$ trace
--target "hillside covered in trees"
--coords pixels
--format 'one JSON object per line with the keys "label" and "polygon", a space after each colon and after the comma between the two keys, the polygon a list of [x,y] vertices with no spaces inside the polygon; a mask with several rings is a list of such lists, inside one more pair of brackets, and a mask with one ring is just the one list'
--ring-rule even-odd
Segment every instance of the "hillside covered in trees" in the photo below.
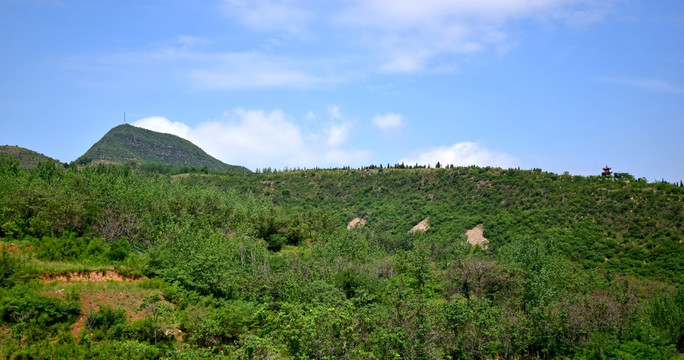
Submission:
{"label": "hillside covered in trees", "polygon": [[125,164],[130,163],[152,165],[160,165],[183,167],[205,168],[212,171],[231,170],[249,171],[241,166],[226,164],[208,154],[191,142],[175,135],[157,132],[129,125],[123,124],[113,128],[97,142],[75,162],[82,164],[101,161]]}
{"label": "hillside covered in trees", "polygon": [[[555,174],[532,170],[468,167],[425,169],[378,168],[218,174],[165,174],[140,167],[109,165],[64,168],[47,162],[26,171],[13,158],[2,157],[0,167],[0,354],[13,358],[108,359],[112,358],[237,359],[558,359],[684,359],[684,188],[664,182],[652,183],[623,174],[613,177],[587,177]],[[476,246],[469,242],[472,232],[483,231]],[[422,230],[410,231],[421,222]]]}
{"label": "hillside covered in trees", "polygon": [[0,147],[0,156],[10,156],[15,158],[19,163],[19,165],[27,169],[35,168],[39,163],[44,162],[53,162],[57,163],[58,161],[45,155],[32,150],[17,146],[4,145]]}

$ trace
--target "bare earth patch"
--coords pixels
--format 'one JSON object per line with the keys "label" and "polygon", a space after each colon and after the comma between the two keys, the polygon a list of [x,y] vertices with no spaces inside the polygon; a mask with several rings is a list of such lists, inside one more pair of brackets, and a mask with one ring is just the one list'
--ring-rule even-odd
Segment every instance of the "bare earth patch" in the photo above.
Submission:
{"label": "bare earth patch", "polygon": [[52,275],[46,274],[41,276],[42,281],[45,283],[49,283],[54,281],[65,282],[69,283],[74,281],[91,282],[98,282],[113,281],[117,282],[130,281],[139,281],[141,278],[126,277],[113,270],[107,270],[105,271],[73,272],[67,273],[68,274]]}
{"label": "bare earth patch", "polygon": [[471,245],[475,246],[479,245],[483,249],[488,249],[488,240],[483,236],[483,232],[484,228],[483,224],[479,224],[471,230],[466,231],[467,240]]}
{"label": "bare earth patch", "polygon": [[429,223],[429,217],[426,217],[426,218],[413,227],[409,232],[410,233],[420,232],[424,232],[428,230],[430,228]]}
{"label": "bare earth patch", "polygon": [[361,227],[366,224],[367,220],[362,218],[356,217],[348,223],[347,228],[349,230],[354,228]]}
{"label": "bare earth patch", "polygon": [[[103,306],[109,306],[115,309],[119,308],[126,311],[126,317],[127,321],[132,322],[145,318],[149,313],[149,309],[141,309],[142,299],[148,294],[159,291],[152,290],[138,289],[127,287],[117,287],[102,289],[97,285],[92,284],[83,288],[79,291],[79,295],[81,314],[77,320],[72,326],[71,333],[73,337],[77,338],[82,330],[86,325],[88,311],[97,311]],[[66,285],[66,287],[53,291],[46,292],[45,295],[54,297],[63,298],[67,296],[68,291],[64,291],[73,285]],[[175,331],[181,332],[174,328]],[[163,302],[168,303],[164,299]],[[174,335],[178,335],[174,331]]]}
{"label": "bare earth patch", "polygon": [[88,311],[98,311],[100,307],[106,305],[115,308],[121,308],[126,310],[127,316],[127,320],[132,322],[141,319],[145,317],[146,312],[139,309],[142,302],[142,298],[149,292],[133,291],[118,292],[104,291],[100,291],[91,293],[85,292],[81,292],[81,315],[74,324],[71,333],[76,338],[86,323]]}

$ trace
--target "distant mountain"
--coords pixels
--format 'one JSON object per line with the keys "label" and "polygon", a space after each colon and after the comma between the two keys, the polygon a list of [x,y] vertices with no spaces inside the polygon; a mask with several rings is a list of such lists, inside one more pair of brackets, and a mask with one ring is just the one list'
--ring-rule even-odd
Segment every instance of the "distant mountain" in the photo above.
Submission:
{"label": "distant mountain", "polygon": [[169,165],[181,167],[206,167],[213,171],[217,171],[231,169],[248,171],[245,167],[226,164],[209,155],[200,148],[189,141],[174,135],[157,132],[125,124],[114,127],[106,134],[75,162],[80,163],[86,163],[100,161],[122,163],[127,163],[132,161],[142,164],[148,164],[152,163]]}
{"label": "distant mountain", "polygon": [[5,146],[0,146],[0,155],[4,154],[8,154],[14,156],[19,162],[20,166],[29,169],[33,168],[42,162],[53,162],[58,163],[59,161],[32,150],[17,146],[3,145]]}

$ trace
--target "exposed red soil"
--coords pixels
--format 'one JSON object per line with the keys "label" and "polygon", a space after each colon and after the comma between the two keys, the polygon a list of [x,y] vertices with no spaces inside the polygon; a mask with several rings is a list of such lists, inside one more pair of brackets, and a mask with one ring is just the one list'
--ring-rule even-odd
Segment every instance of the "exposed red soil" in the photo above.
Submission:
{"label": "exposed red soil", "polygon": [[117,282],[130,281],[138,281],[142,278],[128,277],[123,275],[113,270],[108,270],[104,271],[74,272],[58,275],[46,274],[41,275],[41,279],[46,283],[56,281],[69,283],[74,281],[91,282],[98,282],[113,281]]}
{"label": "exposed red soil", "polygon": [[71,334],[76,338],[83,327],[84,327],[87,319],[87,311],[98,311],[100,306],[107,305],[113,308],[122,308],[126,310],[128,321],[134,321],[145,317],[146,312],[139,310],[143,298],[146,293],[128,291],[116,293],[100,291],[92,293],[81,293],[81,315],[72,328]]}
{"label": "exposed red soil", "polygon": [[[115,308],[122,308],[127,312],[127,321],[135,321],[144,318],[147,313],[145,310],[140,310],[142,299],[150,291],[140,290],[126,290],[121,292],[109,291],[100,291],[90,292],[84,291],[80,293],[81,311],[81,315],[72,327],[71,333],[73,337],[77,337],[86,323],[88,311],[98,311],[100,307],[106,305]],[[47,293],[46,295],[62,298],[66,296],[64,289],[61,289],[54,292]]]}

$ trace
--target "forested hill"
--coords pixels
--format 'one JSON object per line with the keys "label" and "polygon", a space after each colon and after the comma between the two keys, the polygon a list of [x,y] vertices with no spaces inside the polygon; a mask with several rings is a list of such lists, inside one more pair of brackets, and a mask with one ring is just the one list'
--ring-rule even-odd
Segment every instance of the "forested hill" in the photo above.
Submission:
{"label": "forested hill", "polygon": [[92,166],[68,166],[46,163],[24,170],[15,158],[0,157],[0,354],[11,359],[457,359],[684,359],[684,187],[663,182],[651,183],[623,174],[607,177],[560,175],[540,171],[491,168],[320,170],[267,173],[235,172],[170,175],[146,167],[99,163]]}
{"label": "forested hill", "polygon": [[35,168],[40,162],[46,162],[57,163],[58,161],[54,159],[42,154],[32,150],[17,146],[3,145],[5,146],[0,146],[0,156],[11,156],[17,159],[19,163],[19,165],[27,169]]}
{"label": "forested hill", "polygon": [[491,249],[495,251],[515,239],[526,237],[552,242],[570,259],[588,268],[597,267],[669,281],[684,283],[684,188],[663,182],[649,183],[644,179],[638,180],[626,173],[607,178],[562,175],[534,170],[467,167],[444,169],[386,169],[295,171],[270,174],[253,174],[249,177],[196,177],[194,181],[208,182],[227,188],[235,188],[270,198],[273,203],[288,208],[297,208],[308,212],[323,208],[338,227],[357,217],[366,221],[364,228],[377,236],[379,241],[405,239],[410,228],[429,217],[429,237],[456,242],[463,241],[467,230],[482,224]]}
{"label": "forested hill", "polygon": [[157,132],[125,124],[114,127],[106,134],[75,162],[83,164],[95,161],[106,161],[120,163],[128,163],[132,161],[141,164],[160,164],[178,167],[192,167],[197,168],[206,167],[210,170],[215,171],[232,169],[248,171],[245,167],[234,165],[228,165],[211,156],[189,141],[174,135]]}

